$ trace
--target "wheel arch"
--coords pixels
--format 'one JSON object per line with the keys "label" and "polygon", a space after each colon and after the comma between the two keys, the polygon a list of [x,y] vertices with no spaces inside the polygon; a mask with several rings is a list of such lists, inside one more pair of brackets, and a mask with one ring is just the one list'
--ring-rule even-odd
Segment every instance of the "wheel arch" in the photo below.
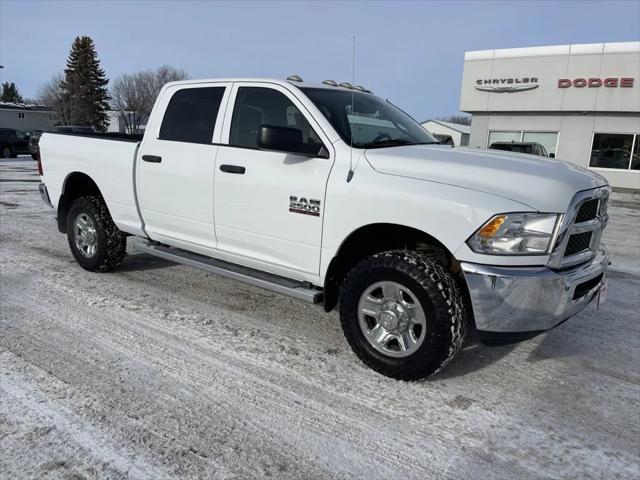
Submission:
{"label": "wheel arch", "polygon": [[364,258],[388,250],[406,249],[413,250],[436,258],[451,272],[456,274],[460,272],[459,262],[455,258],[452,252],[441,242],[436,238],[428,233],[418,229],[399,224],[387,223],[374,223],[359,227],[345,238],[329,264],[324,280],[324,310],[330,312],[337,304],[342,283],[347,273]]}
{"label": "wheel arch", "polygon": [[58,203],[56,216],[59,233],[66,233],[66,220],[67,214],[72,203],[78,198],[86,196],[96,196],[103,198],[101,191],[95,181],[88,175],[82,172],[75,171],[68,174],[63,183],[62,191]]}

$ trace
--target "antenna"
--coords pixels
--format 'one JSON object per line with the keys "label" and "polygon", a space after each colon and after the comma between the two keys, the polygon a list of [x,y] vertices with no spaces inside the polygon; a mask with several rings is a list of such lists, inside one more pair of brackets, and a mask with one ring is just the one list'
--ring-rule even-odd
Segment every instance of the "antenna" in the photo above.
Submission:
{"label": "antenna", "polygon": [[[353,177],[354,172],[353,169],[353,130],[351,127],[351,123],[350,126],[350,166],[346,181],[349,183]],[[352,38],[352,85],[355,85],[355,61],[356,43],[356,39],[355,34]],[[354,90],[352,87],[351,94],[351,114],[354,115],[355,114],[354,101]],[[348,121],[348,115],[347,117],[347,123]]]}

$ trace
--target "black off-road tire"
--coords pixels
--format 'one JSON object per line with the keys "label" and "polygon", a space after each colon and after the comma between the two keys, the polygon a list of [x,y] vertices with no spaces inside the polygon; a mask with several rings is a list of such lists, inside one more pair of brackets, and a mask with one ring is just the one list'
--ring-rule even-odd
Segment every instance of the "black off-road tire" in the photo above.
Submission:
{"label": "black off-road tire", "polygon": [[[78,264],[86,270],[94,272],[108,272],[117,267],[126,255],[126,235],[116,227],[102,198],[94,196],[76,198],[69,209],[66,222],[68,242],[73,255]],[[88,214],[93,221],[96,229],[97,241],[97,247],[96,252],[92,257],[88,258],[82,255],[77,248],[74,236],[74,223],[77,216],[82,213]]]}
{"label": "black off-road tire", "polygon": [[10,145],[2,145],[0,148],[0,158],[13,158],[14,154],[13,150]]}
{"label": "black off-road tire", "polygon": [[[396,379],[407,380],[419,380],[433,375],[449,363],[462,347],[466,331],[465,327],[466,317],[465,306],[462,293],[454,277],[436,260],[411,251],[397,251],[384,252],[365,259],[352,269],[345,279],[341,292],[340,317],[343,331],[352,349],[364,363],[379,373]],[[426,334],[423,342],[416,352],[406,357],[398,358],[388,356],[374,348],[367,340],[359,325],[357,312],[359,299],[364,291],[370,286],[379,281],[391,281],[396,282],[410,289],[420,302],[426,317]]]}

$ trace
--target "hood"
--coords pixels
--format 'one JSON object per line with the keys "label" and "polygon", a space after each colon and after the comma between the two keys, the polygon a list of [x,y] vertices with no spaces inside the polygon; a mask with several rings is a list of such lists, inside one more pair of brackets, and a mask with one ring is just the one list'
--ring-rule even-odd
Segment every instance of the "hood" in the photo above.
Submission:
{"label": "hood", "polygon": [[526,205],[536,210],[544,212],[565,212],[575,192],[596,188],[607,184],[606,180],[599,175],[570,163],[545,157],[492,150],[486,150],[467,148],[444,148],[440,146],[417,145],[366,150],[365,156],[373,169],[380,173],[413,178],[471,189],[503,197]]}

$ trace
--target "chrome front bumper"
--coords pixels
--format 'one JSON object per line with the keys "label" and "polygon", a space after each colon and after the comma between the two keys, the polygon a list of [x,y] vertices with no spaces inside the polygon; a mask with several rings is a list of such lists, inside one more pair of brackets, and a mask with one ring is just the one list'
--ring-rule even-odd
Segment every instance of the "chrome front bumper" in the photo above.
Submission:
{"label": "chrome front bumper", "polygon": [[538,333],[550,329],[584,309],[590,301],[594,299],[604,280],[604,274],[610,262],[605,247],[601,245],[596,255],[589,263],[561,271],[555,271],[545,267],[498,267],[467,263],[461,265],[468,285],[477,329],[481,332],[502,333]]}

